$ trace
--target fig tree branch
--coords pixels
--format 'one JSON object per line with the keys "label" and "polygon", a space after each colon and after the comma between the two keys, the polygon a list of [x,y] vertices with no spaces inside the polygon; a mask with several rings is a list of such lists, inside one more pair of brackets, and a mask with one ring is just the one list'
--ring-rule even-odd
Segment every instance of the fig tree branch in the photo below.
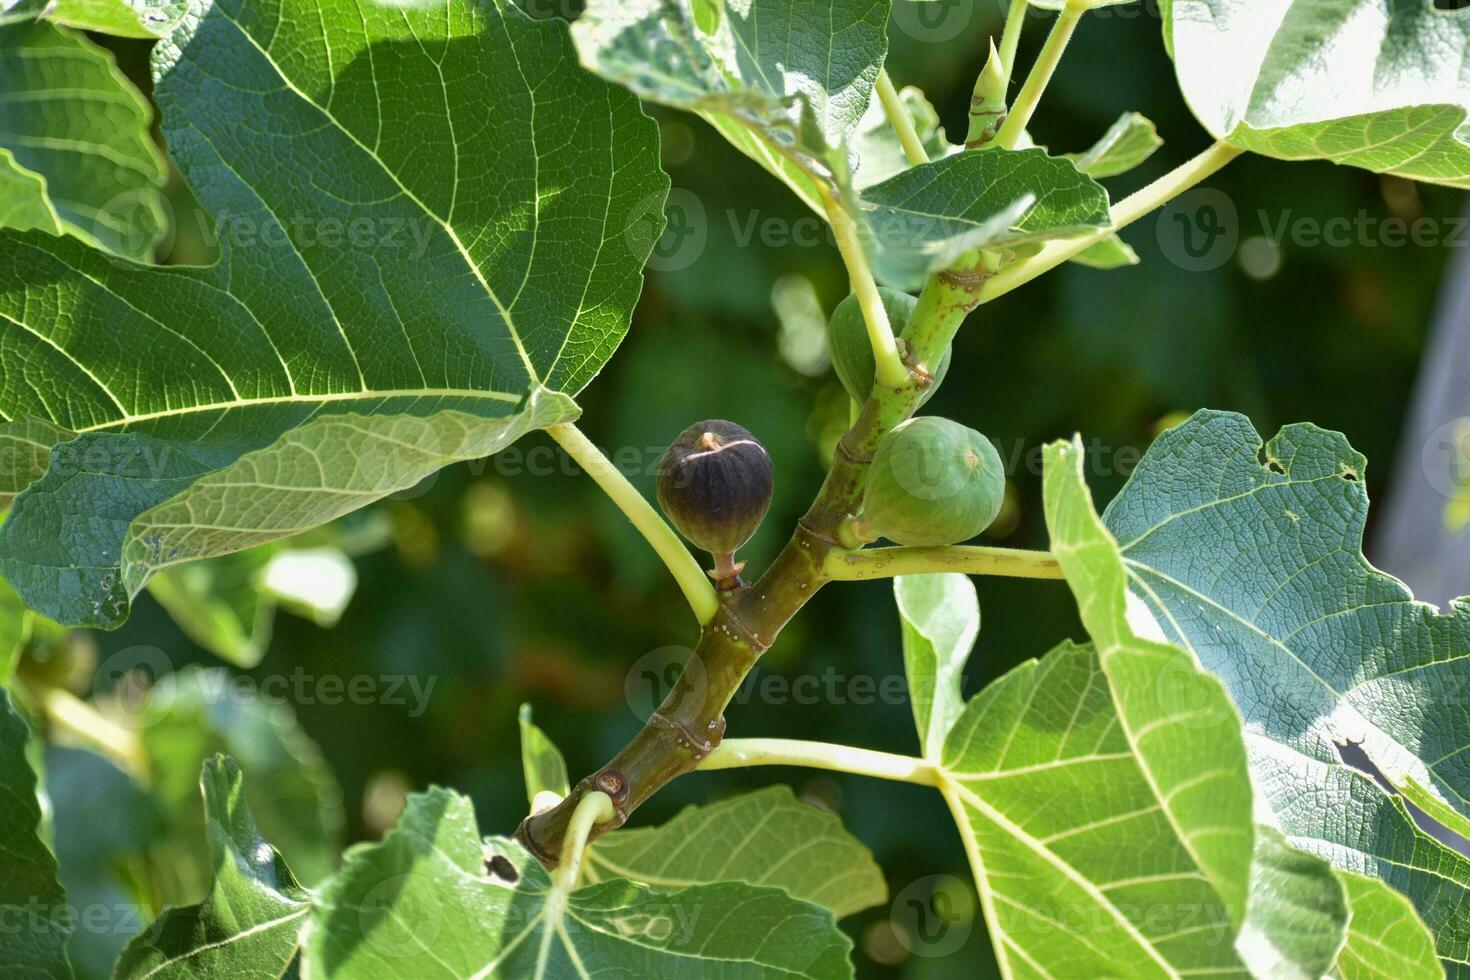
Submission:
{"label": "fig tree branch", "polygon": [[627,517],[653,548],[671,572],[699,622],[704,625],[714,618],[719,605],[715,590],[707,574],[683,543],[652,506],[573,423],[565,423],[548,428],[548,433],[590,476]]}
{"label": "fig tree branch", "polygon": [[934,765],[923,759],[844,745],[803,740],[772,738],[727,739],[700,764],[699,770],[717,770],[762,765],[789,765],[844,772],[929,786],[939,786],[939,775]]}
{"label": "fig tree branch", "polygon": [[852,581],[889,578],[903,575],[946,572],[1040,579],[1063,579],[1057,559],[1048,552],[994,547],[961,545],[937,547],[891,547],[857,550],[833,549],[824,560],[824,572],[835,581]]}
{"label": "fig tree branch", "polygon": [[[668,782],[699,767],[720,745],[725,729],[724,711],[746,675],[792,617],[830,580],[824,569],[826,556],[837,547],[836,529],[858,507],[871,458],[883,436],[912,415],[932,377],[926,371],[905,369],[902,383],[890,386],[877,379],[851,427],[838,442],[830,469],[814,501],[773,563],[755,583],[720,593],[717,614],[705,625],[689,660],[667,696],[632,740],[603,767],[575,784],[567,798],[553,808],[527,816],[516,832],[519,839],[548,866],[556,865],[566,832],[580,799],[589,792],[605,792],[612,801],[615,816],[591,830],[593,837],[623,824],[636,807]],[[904,332],[912,363],[936,363],[967,314],[979,303],[978,287],[985,277],[976,256],[965,256],[976,265],[945,271],[929,279]]]}

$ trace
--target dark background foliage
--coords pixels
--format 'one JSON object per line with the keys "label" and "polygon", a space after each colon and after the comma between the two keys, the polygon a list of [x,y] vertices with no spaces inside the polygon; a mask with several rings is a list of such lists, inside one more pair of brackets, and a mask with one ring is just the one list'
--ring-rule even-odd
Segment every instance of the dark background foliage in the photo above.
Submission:
{"label": "dark background foliage", "polygon": [[[1303,418],[1342,431],[1373,461],[1365,477],[1375,500],[1384,491],[1449,247],[1389,246],[1372,233],[1343,246],[1268,240],[1281,222],[1430,217],[1443,232],[1464,204],[1457,193],[1321,163],[1287,164],[1246,156],[1211,181],[1236,212],[1207,197],[1142,221],[1125,234],[1144,264],[1112,273],[1069,267],[975,312],[957,339],[949,381],[925,409],[979,428],[998,441],[1011,472],[1008,504],[988,543],[1044,547],[1036,452],[1045,441],[1083,431],[1094,459],[1089,476],[1099,500],[1110,499],[1159,428],[1203,405],[1246,412],[1264,434]],[[413,492],[376,506],[393,525],[390,546],[358,559],[359,589],[341,624],[330,631],[283,614],[266,658],[250,676],[411,676],[434,685],[422,714],[405,705],[349,705],[293,696],[291,707],[341,785],[348,840],[376,837],[395,815],[404,792],[440,782],[472,795],[485,833],[510,832],[524,812],[515,710],[527,701],[578,775],[593,770],[631,736],[695,627],[668,575],[612,505],[539,434],[496,459],[448,469]],[[839,257],[792,194],[693,117],[661,112],[665,165],[675,185],[671,220],[626,343],[582,397],[585,431],[652,496],[651,469],[664,445],[694,419],[728,417],[756,432],[777,462],[777,496],[764,527],[742,556],[757,571],[772,557],[815,490],[848,406],[822,357],[821,319],[847,291]],[[877,856],[898,902],[848,919],[863,976],[974,976],[991,966],[959,839],[934,792],[794,769],[697,774],[677,781],[637,813],[636,822],[661,821],[685,805],[783,779],[809,800],[834,809]],[[888,584],[829,587],[786,631],[728,713],[730,734],[820,738],[909,754],[915,747]],[[1108,183],[1115,200],[1199,151],[1209,140],[1179,98],[1151,6],[1104,8],[1086,18],[1031,130],[1053,152],[1083,150],[1124,110],[1140,110],[1156,122],[1166,145],[1140,170]],[[922,86],[957,139],[987,34],[998,33],[1002,11],[996,0],[911,4],[893,26],[890,70],[897,83]],[[89,820],[58,820],[59,845],[74,893],[91,867],[126,868],[138,804],[126,781],[82,753],[52,752],[47,782],[58,799],[83,799]],[[978,580],[984,620],[966,691],[1081,631],[1061,584]],[[92,637],[102,662],[140,647],[156,649],[175,667],[219,662],[192,645],[154,602],[142,596],[124,629]],[[937,887],[947,892],[950,923],[928,923],[905,903]],[[1223,244],[1201,263],[1184,248],[1182,234],[1224,228]],[[960,953],[933,957],[932,928],[971,930]],[[173,259],[196,262],[207,253],[182,221]],[[143,48],[110,41],[135,79],[147,74]],[[1041,41],[1048,18],[1031,16],[1022,44],[1023,65]],[[83,931],[77,939],[84,974],[95,938]],[[526,0],[542,16],[576,12]]]}

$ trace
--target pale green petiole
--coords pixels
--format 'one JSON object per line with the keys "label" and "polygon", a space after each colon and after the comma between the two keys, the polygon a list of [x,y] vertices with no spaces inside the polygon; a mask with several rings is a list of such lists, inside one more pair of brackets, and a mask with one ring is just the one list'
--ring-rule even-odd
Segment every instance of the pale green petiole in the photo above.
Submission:
{"label": "pale green petiole", "polygon": [[607,794],[599,791],[593,791],[586,794],[578,803],[567,830],[559,863],[553,878],[554,887],[561,892],[569,892],[579,879],[588,837],[593,827],[612,818],[614,811],[611,799]]}
{"label": "pale green petiole", "polygon": [[717,595],[709,577],[676,534],[637,490],[573,423],[551,426],[547,431],[588,474],[620,509],[654,549],[673,575],[695,615],[702,625],[714,618],[719,606]]}
{"label": "pale green petiole", "polygon": [[1062,579],[1063,575],[1056,558],[1048,552],[983,546],[949,546],[945,547],[892,547],[857,550],[835,549],[824,560],[824,572],[835,581],[854,581],[896,577],[902,575],[949,572],[976,575],[987,575],[1039,579]]}
{"label": "pale green petiole", "polygon": [[885,68],[880,70],[876,90],[888,121],[896,133],[910,166],[917,166],[928,162],[928,157],[917,132],[914,127],[912,118],[903,106],[901,98]]}
{"label": "pale green petiole", "polygon": [[1012,77],[1018,44],[1028,5],[1028,0],[1012,0],[1004,26],[999,51],[999,56],[1007,85]]}
{"label": "pale green petiole", "polygon": [[725,739],[698,767],[703,771],[762,765],[790,765],[844,772],[929,786],[940,786],[940,776],[936,767],[924,759],[830,743],[778,738],[747,738],[743,739]]}
{"label": "pale green petiole", "polygon": [[138,734],[116,724],[101,714],[93,705],[58,687],[41,687],[36,693],[53,734],[94,750],[112,760],[137,779],[147,781],[148,766]]}
{"label": "pale green petiole", "polygon": [[864,251],[858,230],[853,218],[839,202],[828,197],[826,204],[827,217],[834,232],[839,251],[848,271],[852,290],[858,298],[875,358],[875,378],[878,384],[886,388],[902,388],[908,381],[908,372],[899,355],[895,338]]}
{"label": "pale green petiole", "polygon": [[1037,58],[996,137],[996,144],[1007,149],[1013,149],[1028,125],[1079,21],[1088,8],[1088,4],[1071,0],[1060,13]]}
{"label": "pale green petiole", "polygon": [[1158,208],[1217,172],[1244,151],[1239,148],[1219,141],[1201,153],[1113,206],[1111,225],[1076,238],[1051,241],[1034,255],[1008,265],[985,281],[980,290],[980,301],[985,302],[1002,295],[1060,265],[1120,229]]}

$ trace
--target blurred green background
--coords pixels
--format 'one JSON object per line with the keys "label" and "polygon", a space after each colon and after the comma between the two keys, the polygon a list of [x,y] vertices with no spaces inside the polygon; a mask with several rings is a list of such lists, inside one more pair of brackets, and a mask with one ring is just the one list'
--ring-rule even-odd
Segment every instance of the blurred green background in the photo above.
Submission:
{"label": "blurred green background", "polygon": [[[144,729],[151,740],[170,724],[190,726],[182,756],[220,746],[237,754],[275,826],[300,830],[300,844],[276,838],[298,867],[329,867],[332,850],[310,842],[312,832],[351,841],[380,835],[407,792],[442,783],[472,795],[485,833],[510,832],[525,812],[515,711],[523,701],[566,754],[575,778],[596,768],[638,729],[641,708],[697,631],[668,575],[614,507],[539,434],[483,465],[451,467],[416,490],[373,507],[376,544],[356,557],[357,591],[334,629],[280,614],[263,661],[242,673],[252,678],[374,678],[405,678],[396,696],[340,705],[317,683],[265,712],[175,701],[169,721]],[[1044,547],[1036,451],[1043,443],[1081,430],[1094,457],[1089,476],[1100,500],[1110,499],[1159,428],[1202,405],[1245,412],[1266,435],[1285,422],[1306,419],[1344,432],[1369,458],[1370,495],[1385,485],[1449,247],[1267,240],[1280,222],[1429,217],[1445,230],[1464,207],[1459,193],[1318,163],[1287,164],[1246,156],[1210,182],[1234,207],[1225,245],[1199,272],[1180,267],[1179,234],[1199,213],[1146,218],[1126,233],[1143,265],[1107,273],[1070,266],[976,311],[957,339],[949,381],[925,409],[975,426],[997,440],[1011,469],[1008,506],[986,541],[1016,547]],[[839,257],[791,193],[693,117],[658,111],[674,204],[627,341],[581,398],[585,431],[652,497],[652,467],[669,439],[698,418],[729,417],[758,434],[777,463],[777,497],[764,527],[742,556],[756,572],[772,557],[817,487],[848,406],[824,359],[823,317],[847,292]],[[924,789],[795,769],[697,774],[677,781],[637,813],[635,823],[660,822],[683,806],[779,780],[833,811],[874,851],[897,902],[847,919],[862,976],[976,977],[993,970],[959,840],[937,794]],[[892,694],[903,669],[889,585],[875,583],[827,588],[784,633],[728,713],[730,734],[819,738],[909,754],[916,748],[908,704]],[[1156,122],[1166,145],[1138,171],[1107,182],[1115,200],[1199,151],[1209,141],[1177,95],[1154,8],[1136,5],[1099,10],[1085,19],[1031,129],[1054,152],[1085,150],[1123,110],[1138,110]],[[170,817],[97,756],[53,747],[45,762],[65,880],[74,897],[118,901],[190,891]],[[899,3],[888,67],[897,84],[922,86],[954,139],[963,136],[969,91],[1003,11],[995,0]],[[985,619],[966,682],[967,692],[1080,630],[1061,584],[977,580]],[[224,662],[192,643],[153,598],[141,597],[124,629],[38,646],[32,660],[79,664],[77,688],[105,690],[137,662],[163,670]],[[81,929],[75,943],[80,972],[99,977],[123,937]],[[904,904],[937,887],[948,894],[945,943]],[[762,696],[760,679],[771,675],[815,686],[817,697]],[[208,250],[182,221],[173,259],[199,261]],[[134,79],[146,80],[145,50],[109,41]],[[1041,42],[1048,18],[1028,18],[1022,65]],[[191,807],[194,771],[170,790],[181,813]],[[563,5],[525,1],[539,15],[573,14]],[[188,215],[187,194],[176,187],[175,208]]]}

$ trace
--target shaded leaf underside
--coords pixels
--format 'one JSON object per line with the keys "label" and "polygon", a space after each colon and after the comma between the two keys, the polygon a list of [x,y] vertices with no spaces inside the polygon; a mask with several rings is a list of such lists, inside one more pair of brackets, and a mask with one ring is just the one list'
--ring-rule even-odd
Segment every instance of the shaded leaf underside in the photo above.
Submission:
{"label": "shaded leaf underside", "polygon": [[1456,976],[1470,969],[1470,862],[1417,830],[1403,805],[1340,760],[1337,745],[1354,741],[1394,783],[1413,778],[1434,789],[1454,812],[1466,813],[1470,781],[1470,606],[1459,601],[1443,614],[1413,600],[1402,583],[1370,567],[1360,552],[1368,502],[1362,478],[1365,463],[1341,435],[1306,425],[1289,426],[1265,445],[1245,418],[1204,411],[1158,439],[1103,517],[1119,544],[1138,627],[1185,647],[1225,683],[1244,717],[1255,785],[1294,845],[1321,855],[1340,868],[1381,878],[1408,895],[1436,936],[1440,956]]}

